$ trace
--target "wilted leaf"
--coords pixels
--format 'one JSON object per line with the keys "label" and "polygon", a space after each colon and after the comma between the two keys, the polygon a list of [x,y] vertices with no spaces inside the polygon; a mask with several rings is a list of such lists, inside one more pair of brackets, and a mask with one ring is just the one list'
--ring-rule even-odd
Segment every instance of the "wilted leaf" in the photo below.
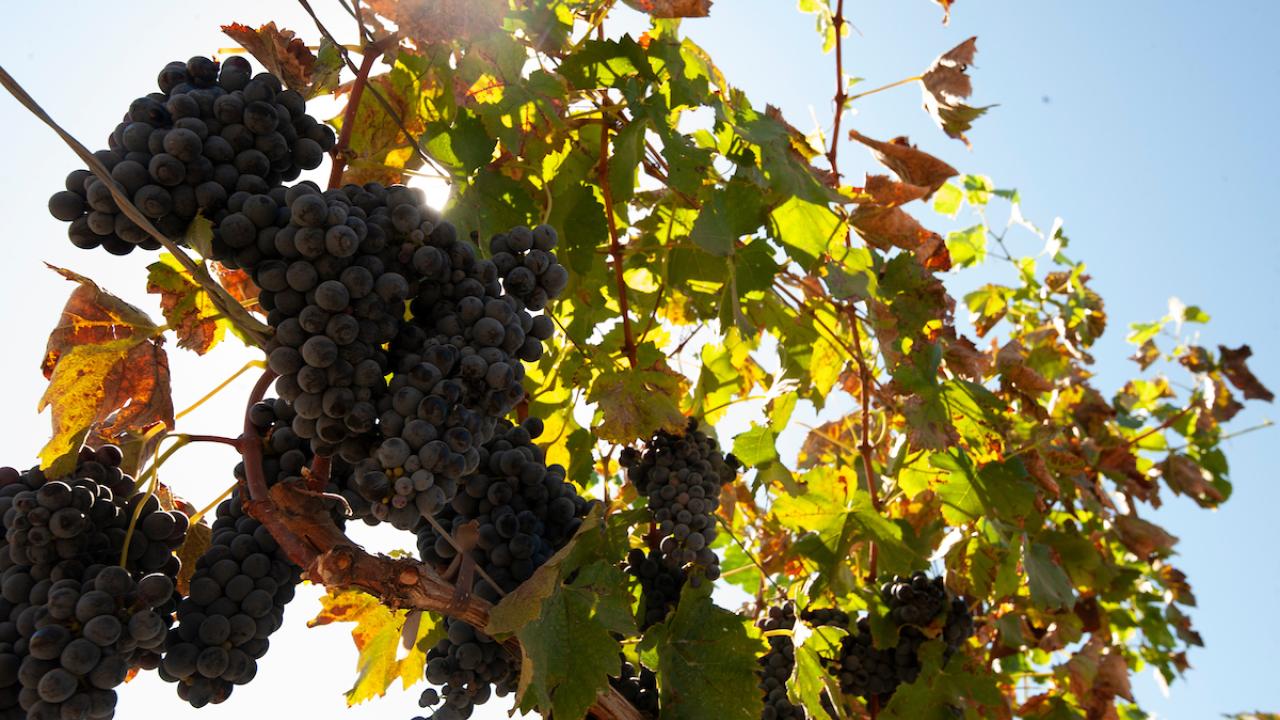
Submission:
{"label": "wilted leaf", "polygon": [[205,354],[222,340],[225,333],[225,323],[220,322],[220,313],[207,293],[171,254],[161,254],[159,261],[148,266],[148,292],[161,295],[161,308],[170,328],[177,334],[179,347],[193,351],[200,355]]}
{"label": "wilted leaf", "polygon": [[309,89],[312,83],[312,71],[316,64],[316,58],[307,47],[306,43],[291,30],[278,28],[272,21],[255,29],[238,23],[222,26],[222,31],[251,53],[267,70],[281,79],[285,86],[300,93],[305,97],[310,97]]}
{"label": "wilted leaf", "polygon": [[358,675],[356,683],[346,694],[348,706],[352,706],[384,695],[398,677],[406,690],[422,679],[426,653],[443,633],[442,616],[419,614],[416,636],[404,658],[399,653],[408,611],[389,609],[377,598],[357,590],[338,590],[330,588],[321,599],[321,612],[307,624],[312,628],[337,622],[351,622],[356,624],[351,633],[359,654],[357,663]]}
{"label": "wilted leaf", "polygon": [[264,314],[262,309],[258,302],[259,289],[253,282],[248,273],[241,269],[232,269],[215,262],[213,268],[219,282],[236,301],[249,310]]}
{"label": "wilted leaf", "polygon": [[1162,468],[1166,481],[1175,493],[1189,496],[1203,506],[1212,507],[1225,499],[1222,493],[1212,485],[1212,477],[1195,461],[1185,455],[1173,453],[1168,456]]}
{"label": "wilted leaf", "polygon": [[49,266],[66,278],[78,284],[64,307],[57,327],[51,332],[41,368],[49,383],[37,410],[52,406],[53,437],[40,453],[43,467],[76,450],[91,427],[108,440],[131,430],[144,430],[160,422],[171,429],[174,422],[167,355],[161,346],[163,333],[141,310],[100,289],[94,282],[71,271]]}
{"label": "wilted leaf", "polygon": [[1243,392],[1246,399],[1259,399],[1269,402],[1274,401],[1274,394],[1260,383],[1248,367],[1246,361],[1252,354],[1252,350],[1247,344],[1234,349],[1219,344],[1221,369],[1231,383]]}
{"label": "wilted leaf", "polygon": [[[1141,369],[1145,370],[1159,358],[1161,354],[1158,348],[1152,340],[1146,340],[1139,348],[1129,359],[1139,364]],[[1189,356],[1184,356],[1184,359]]]}
{"label": "wilted leaf", "polygon": [[966,105],[963,101],[972,94],[972,86],[967,70],[976,53],[976,37],[972,37],[938,57],[921,77],[925,108],[947,135],[970,144],[964,135],[975,119],[985,113],[991,106],[977,107]]}
{"label": "wilted leaf", "polygon": [[597,403],[603,419],[596,431],[599,438],[611,442],[630,443],[640,438],[647,438],[660,429],[675,433],[682,432],[686,422],[679,409],[676,398],[679,390],[679,380],[664,372],[649,370],[610,370],[596,377],[586,401]]}
{"label": "wilted leaf", "polygon": [[852,215],[851,222],[862,238],[870,245],[883,250],[891,246],[911,251],[918,261],[928,270],[943,271],[950,269],[951,259],[945,242],[941,236],[925,228],[910,214],[898,207],[883,208],[875,206],[860,206]]}
{"label": "wilted leaf", "polygon": [[883,206],[898,206],[927,197],[933,193],[933,188],[902,182],[897,182],[884,175],[868,175],[864,182],[864,190],[871,198],[875,204]]}
{"label": "wilted leaf", "polygon": [[937,158],[921,151],[912,146],[906,137],[898,137],[888,142],[877,141],[860,134],[855,130],[850,130],[850,137],[869,147],[878,161],[896,174],[904,183],[929,188],[931,194],[939,189],[949,178],[957,176],[959,172],[948,164]]}
{"label": "wilted leaf", "polygon": [[502,19],[508,3],[504,0],[364,0],[364,4],[378,14],[395,23],[401,33],[411,38],[420,45],[442,42],[449,43],[479,38],[502,27]]}
{"label": "wilted leaf", "polygon": [[188,529],[182,545],[175,554],[181,562],[181,568],[176,579],[176,587],[181,595],[186,596],[189,592],[190,581],[196,569],[197,561],[209,547],[211,542],[211,529],[209,524],[202,518],[200,522],[191,524]]}
{"label": "wilted leaf", "polygon": [[1157,525],[1137,517],[1122,515],[1113,519],[1116,533],[1122,543],[1141,559],[1146,560],[1157,554],[1167,555],[1179,540]]}
{"label": "wilted leaf", "polygon": [[713,0],[623,0],[633,9],[646,13],[656,18],[675,18],[708,17]]}

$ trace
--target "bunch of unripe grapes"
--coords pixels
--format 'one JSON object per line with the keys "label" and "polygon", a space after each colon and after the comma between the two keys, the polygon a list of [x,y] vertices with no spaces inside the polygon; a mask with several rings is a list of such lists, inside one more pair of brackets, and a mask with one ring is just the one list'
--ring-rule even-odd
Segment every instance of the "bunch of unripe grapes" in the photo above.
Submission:
{"label": "bunch of unripe grapes", "polygon": [[690,418],[683,434],[673,434],[661,429],[647,442],[643,453],[634,448],[625,448],[620,457],[620,463],[638,492],[646,498],[661,539],[659,546],[664,561],[675,568],[685,568],[690,582],[697,583],[704,579],[713,581],[719,577],[719,562],[711,546],[717,536],[716,517],[722,485],[733,481],[741,465],[733,455],[722,453],[716,440],[701,431],[696,419]]}
{"label": "bunch of unripe grapes", "polygon": [[[111,174],[111,180],[164,235],[180,240],[197,214],[218,222],[242,196],[264,193],[296,177],[303,170],[318,167],[335,142],[333,131],[306,113],[304,99],[298,92],[283,88],[280,79],[269,73],[252,74],[247,59],[232,56],[221,63],[198,55],[185,62],[168,63],[158,77],[159,90],[135,100],[109,138],[109,149],[94,153]],[[101,246],[112,254],[125,255],[137,247],[156,250],[160,244],[121,212],[106,183],[85,169],[68,174],[64,189],[51,196],[48,209],[55,218],[71,223],[67,234],[76,246],[87,249]],[[220,247],[214,258],[237,265],[237,254]]]}

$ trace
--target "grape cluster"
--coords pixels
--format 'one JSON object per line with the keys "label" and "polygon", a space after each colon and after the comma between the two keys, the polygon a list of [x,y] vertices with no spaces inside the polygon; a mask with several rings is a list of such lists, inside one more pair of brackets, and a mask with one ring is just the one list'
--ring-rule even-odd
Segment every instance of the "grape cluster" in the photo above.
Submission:
{"label": "grape cluster", "polygon": [[144,653],[153,658],[164,643],[172,610],[173,580],[162,574],[149,574],[137,580],[122,566],[92,566],[84,581],[62,579],[51,584],[44,604],[31,606],[16,621],[26,647],[26,655],[18,666],[19,701],[29,718],[109,718],[114,715],[115,687],[123,683],[130,669],[139,665],[139,657]]}
{"label": "grape cluster", "polygon": [[690,582],[698,583],[702,577],[712,581],[719,577],[719,561],[711,547],[717,535],[715,511],[720,505],[721,486],[734,480],[740,467],[736,457],[722,453],[716,440],[700,431],[697,420],[690,418],[684,434],[678,436],[661,429],[649,440],[643,453],[634,448],[626,448],[620,456],[620,462],[639,493],[645,496],[661,537],[659,548],[665,562],[674,567],[697,571],[689,573]]}
{"label": "grape cluster", "polygon": [[656,673],[644,666],[631,663],[623,656],[620,676],[610,678],[610,684],[645,718],[656,718],[659,714],[660,700]]}
{"label": "grape cluster", "polygon": [[858,620],[850,634],[842,638],[839,657],[824,660],[837,678],[844,693],[886,703],[900,684],[915,682],[922,670],[918,650],[929,639],[922,628],[941,622],[941,639],[945,644],[945,658],[959,650],[974,631],[973,616],[963,598],[950,596],[941,577],[930,578],[921,571],[908,576],[895,576],[881,587],[881,596],[888,607],[888,615],[897,630],[897,643],[894,647],[878,648],[873,647],[868,618],[863,617]]}
{"label": "grape cluster", "polygon": [[257,673],[256,661],[267,652],[270,637],[282,624],[284,606],[292,599],[301,572],[285,558],[267,529],[243,512],[239,490],[217,506],[210,548],[198,559],[188,595],[177,606],[178,625],[169,633],[168,648],[159,669],[161,679],[178,683],[178,695],[196,708],[226,700],[235,685],[248,683]]}
{"label": "grape cluster", "polygon": [[[335,142],[333,131],[306,113],[304,98],[295,91],[282,88],[281,81],[269,72],[252,75],[248,60],[233,56],[221,63],[199,55],[185,62],[168,63],[158,76],[159,91],[136,99],[109,137],[109,148],[94,154],[111,173],[112,181],[168,237],[181,239],[197,213],[217,222],[248,195],[263,193],[298,176],[302,170],[318,167]],[[71,223],[68,234],[74,245],[87,249],[101,246],[112,254],[124,255],[136,248],[155,249],[160,245],[120,211],[105,183],[83,168],[69,174],[64,189],[50,197],[49,210],[55,218]],[[215,246],[215,258],[236,266],[241,259],[235,248]]]}
{"label": "grape cluster", "polygon": [[[787,693],[787,685],[795,666],[795,648],[793,638],[788,635],[773,635],[768,637],[770,650],[758,660],[759,666],[760,688],[764,694],[764,705],[761,716],[762,720],[804,720],[806,716],[803,706],[792,704]],[[761,619],[757,624],[764,632],[794,629],[796,619],[794,603],[788,602],[780,606],[769,607],[766,618]]]}
{"label": "grape cluster", "polygon": [[[526,580],[575,534],[591,506],[566,479],[563,467],[546,465],[544,452],[532,442],[543,430],[541,421],[532,418],[519,425],[499,420],[493,439],[479,448],[479,468],[460,486],[453,500],[434,517],[457,539],[464,525],[476,528],[477,543],[470,556],[498,587],[481,578],[476,582],[475,595],[493,602]],[[474,706],[483,703],[494,692],[501,696],[516,688],[520,663],[502,645],[461,621],[449,620],[449,634],[429,653],[426,674],[429,683],[443,686],[443,693],[429,688],[420,699],[425,708],[444,700],[444,705],[435,711],[435,719],[468,718]],[[423,560],[444,568],[458,554],[452,544],[424,519],[417,529],[419,551]]]}
{"label": "grape cluster", "polygon": [[[313,448],[327,455],[352,436],[373,431],[377,418],[375,400],[386,392],[387,359],[381,348],[398,334],[409,289],[408,281],[378,254],[387,247],[387,236],[361,205],[353,204],[351,196],[342,191],[319,192],[312,184],[302,183],[284,193],[289,224],[270,235],[276,256],[251,266],[251,276],[262,291],[259,300],[276,332],[266,348],[271,368],[280,375],[276,390],[294,409],[293,429],[299,436],[312,441]],[[218,234],[224,243],[239,234],[252,243],[256,233],[270,230],[269,220],[280,212],[270,194],[249,198],[243,212],[227,217],[219,227]],[[252,217],[256,207],[262,208],[259,218]]]}
{"label": "grape cluster", "polygon": [[625,571],[640,582],[641,590],[640,629],[645,630],[653,625],[663,621],[678,604],[681,591],[685,582],[686,574],[682,569],[664,562],[660,553],[653,551],[646,552],[638,548],[633,548],[628,554],[625,566]]}
{"label": "grape cluster", "polygon": [[567,286],[569,277],[566,269],[559,264],[553,250],[558,242],[558,235],[550,225],[540,225],[535,228],[517,227],[506,233],[495,235],[490,242],[491,258],[507,292],[524,303],[529,309],[540,310],[545,307],[549,299],[557,297]]}
{"label": "grape cluster", "polygon": [[[177,606],[178,625],[169,633],[168,650],[159,669],[161,678],[178,684],[178,695],[195,707],[224,701],[236,685],[248,683],[256,674],[258,661],[268,649],[270,635],[281,626],[285,605],[292,599],[301,571],[289,561],[265,527],[244,512],[239,489],[217,507],[209,548],[198,558],[187,596]],[[293,407],[281,399],[266,399],[249,409],[249,419],[263,444],[262,465],[264,479],[268,486],[294,479],[313,459],[309,443],[292,432]],[[349,469],[339,463],[330,468],[330,491]],[[234,471],[242,486],[246,480],[243,462]]]}
{"label": "grape cluster", "polygon": [[182,544],[189,521],[181,512],[163,510],[154,496],[134,491],[134,480],[121,470],[122,453],[115,446],[82,449],[75,470],[65,478],[50,478],[36,468],[26,472],[0,467],[0,505],[5,539],[0,551],[0,718],[111,718],[115,709],[115,688],[132,668],[156,667],[175,608],[174,585],[180,562],[171,552]]}
{"label": "grape cluster", "polygon": [[801,619],[806,623],[812,626],[828,626],[848,629],[850,620],[848,613],[835,608],[808,608],[801,612]]}

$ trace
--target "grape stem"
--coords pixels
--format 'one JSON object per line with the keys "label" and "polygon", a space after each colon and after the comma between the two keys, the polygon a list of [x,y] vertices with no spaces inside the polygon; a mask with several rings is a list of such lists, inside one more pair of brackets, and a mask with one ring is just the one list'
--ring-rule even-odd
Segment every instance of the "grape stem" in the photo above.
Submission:
{"label": "grape stem", "polygon": [[399,40],[397,35],[392,34],[366,46],[363,50],[363,57],[351,87],[347,104],[344,112],[339,136],[335,145],[331,152],[332,158],[332,165],[328,184],[329,190],[340,187],[348,159],[348,149],[355,122],[355,118],[374,63],[386,48]]}
{"label": "grape stem", "polygon": [[220,285],[210,275],[203,262],[197,263],[172,240],[154,226],[148,217],[139,211],[99,159],[57,123],[4,68],[0,65],[0,84],[29,111],[48,126],[85,162],[89,169],[110,191],[113,199],[123,214],[162,245],[192,276],[200,287],[207,292],[217,309],[257,346],[263,346],[272,331],[253,316]]}
{"label": "grape stem", "polygon": [[265,368],[265,363],[260,360],[251,360],[233,374],[188,407],[175,415],[175,420],[179,420],[197,409],[224,389],[243,374],[254,367]]}

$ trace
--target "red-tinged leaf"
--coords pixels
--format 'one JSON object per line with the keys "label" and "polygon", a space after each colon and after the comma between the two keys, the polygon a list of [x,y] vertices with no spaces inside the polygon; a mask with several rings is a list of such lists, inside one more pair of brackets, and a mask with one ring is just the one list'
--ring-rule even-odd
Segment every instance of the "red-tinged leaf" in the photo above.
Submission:
{"label": "red-tinged leaf", "polygon": [[1033,449],[1022,456],[1029,475],[1033,478],[1045,493],[1053,497],[1057,497],[1061,494],[1059,485],[1050,472],[1044,459],[1041,455],[1039,450]]}
{"label": "red-tinged leaf", "polygon": [[1121,542],[1136,555],[1145,561],[1156,555],[1167,555],[1179,539],[1158,526],[1140,518],[1124,515],[1114,518],[1115,531]]}
{"label": "red-tinged leaf", "polygon": [[[426,129],[421,112],[423,105],[420,99],[422,89],[421,78],[402,62],[397,62],[390,72],[368,78],[369,87],[376,88],[393,109],[412,137],[408,137],[379,102],[361,102],[356,112],[347,150],[348,166],[343,175],[343,183],[362,184],[368,182],[379,182],[387,185],[402,182],[406,171],[415,169],[421,165],[421,157],[414,151],[414,144]],[[340,130],[345,119],[345,110],[330,121]],[[338,90],[340,94],[349,94],[351,87],[349,83]]]}
{"label": "red-tinged leaf", "polygon": [[1214,369],[1215,365],[1207,349],[1200,346],[1193,345],[1186,348],[1184,352],[1178,357],[1178,362],[1190,371],[1194,373],[1205,373]]}
{"label": "red-tinged leaf", "polygon": [[981,382],[988,371],[991,363],[988,355],[980,351],[972,341],[965,337],[961,336],[950,341],[945,347],[943,356],[948,368],[958,376],[977,382]]}
{"label": "red-tinged leaf", "polygon": [[904,183],[929,188],[931,194],[939,189],[949,178],[957,176],[959,172],[947,163],[912,146],[906,137],[898,137],[888,142],[877,141],[860,134],[856,131],[850,131],[850,137],[869,147],[878,161],[897,175]]}
{"label": "red-tinged leaf", "polygon": [[321,611],[307,625],[312,628],[337,622],[356,623],[351,633],[358,652],[358,676],[355,684],[346,694],[348,705],[352,706],[384,695],[397,678],[406,689],[421,681],[426,655],[443,631],[443,622],[439,616],[417,613],[415,639],[405,643],[410,649],[403,657],[399,654],[409,611],[389,609],[376,598],[358,590],[338,590],[330,588],[321,599]]}
{"label": "red-tinged leaf", "polygon": [[923,74],[920,80],[924,97],[924,104],[927,111],[948,136],[969,143],[964,134],[971,126],[972,122],[993,106],[974,107],[962,102],[972,94],[972,86],[967,70],[976,53],[976,37],[972,37],[938,57]]}
{"label": "red-tinged leaf", "polygon": [[202,356],[219,343],[225,335],[225,323],[220,322],[221,314],[208,294],[173,256],[166,253],[161,255],[160,260],[148,267],[147,292],[161,295],[161,309],[170,327],[177,334],[179,347],[193,351]]}
{"label": "red-tinged leaf", "polygon": [[57,327],[50,335],[41,369],[49,383],[37,409],[52,407],[53,436],[40,453],[43,468],[76,451],[90,429],[109,440],[133,431],[143,431],[159,423],[172,429],[174,420],[167,355],[161,346],[162,332],[141,310],[100,289],[94,282],[71,271],[49,266],[64,277],[78,284],[64,307]]}
{"label": "red-tinged leaf", "polygon": [[648,14],[656,18],[689,18],[708,17],[713,0],[623,0],[626,4],[634,9]]}
{"label": "red-tinged leaf", "polygon": [[278,77],[289,88],[309,97],[313,73],[317,60],[304,41],[291,30],[278,28],[273,21],[254,29],[239,22],[221,26],[222,31],[243,47],[252,55],[270,72]]}
{"label": "red-tinged leaf", "polygon": [[364,4],[373,11],[396,24],[401,34],[410,38],[420,46],[435,43],[447,43],[476,39],[501,28],[507,5],[506,0],[364,0]]}
{"label": "red-tinged leaf", "polygon": [[1152,364],[1159,359],[1161,354],[1158,348],[1152,340],[1146,340],[1139,348],[1129,359],[1137,363],[1142,370],[1146,370]]}
{"label": "red-tinged leaf", "polygon": [[1248,367],[1245,361],[1253,354],[1251,349],[1247,344],[1234,349],[1219,344],[1220,360],[1220,365],[1223,372],[1232,385],[1242,391],[1246,399],[1260,399],[1271,403],[1274,399],[1274,394],[1260,383]]}
{"label": "red-tinged leaf", "polygon": [[265,314],[258,302],[259,289],[253,282],[248,273],[241,269],[232,269],[214,261],[213,268],[219,282],[235,300],[248,310],[261,314]]}

